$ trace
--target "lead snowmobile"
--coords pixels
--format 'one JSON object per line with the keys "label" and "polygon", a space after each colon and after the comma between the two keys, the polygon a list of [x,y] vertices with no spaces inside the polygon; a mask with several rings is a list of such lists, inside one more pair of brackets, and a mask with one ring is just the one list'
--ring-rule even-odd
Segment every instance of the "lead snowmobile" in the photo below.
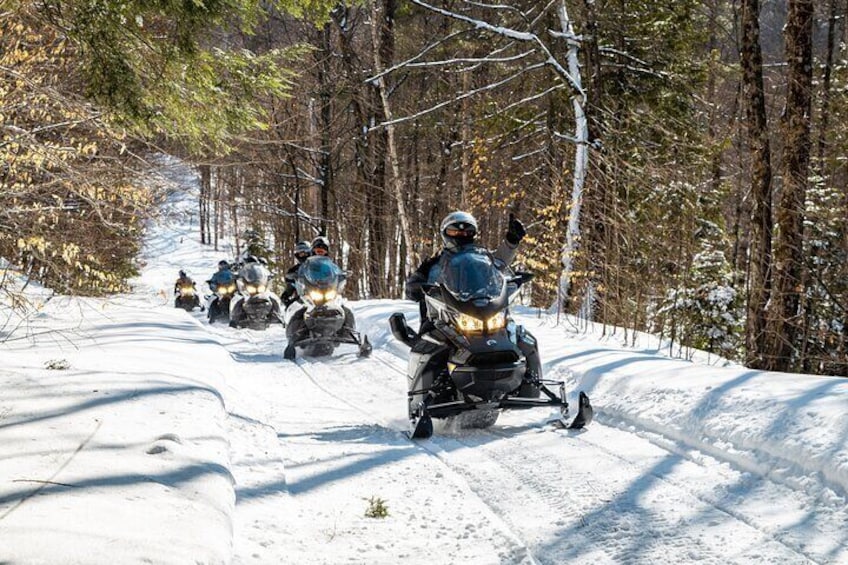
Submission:
{"label": "lead snowmobile", "polygon": [[230,310],[230,327],[245,328],[256,330],[266,330],[271,323],[282,323],[281,302],[278,296],[269,290],[270,275],[266,267],[259,261],[246,263],[239,272],[238,284],[240,293],[232,299]]}
{"label": "lead snowmobile", "polygon": [[581,428],[592,421],[593,411],[587,395],[580,391],[577,416],[567,425],[568,409],[564,382],[543,379],[527,368],[525,329],[511,318],[508,305],[517,297],[520,286],[532,278],[531,273],[513,273],[502,263],[485,250],[476,247],[445,255],[435,271],[435,280],[425,285],[427,314],[420,336],[410,329],[402,312],[390,316],[390,327],[395,338],[412,348],[407,370],[408,388],[408,411],[412,438],[428,438],[434,433],[433,419],[458,419],[461,426],[484,428],[494,425],[502,409],[525,409],[539,407],[555,407],[560,408],[562,427]]}
{"label": "lead snowmobile", "polygon": [[350,309],[343,305],[341,296],[345,281],[346,275],[328,256],[314,256],[307,259],[298,270],[295,285],[297,293],[304,306],[292,310],[287,322],[286,330],[288,343],[284,351],[284,359],[295,360],[297,347],[303,348],[305,356],[328,356],[340,344],[346,343],[357,345],[359,357],[367,357],[373,349],[366,336],[361,336],[355,329],[355,322],[353,314]]}

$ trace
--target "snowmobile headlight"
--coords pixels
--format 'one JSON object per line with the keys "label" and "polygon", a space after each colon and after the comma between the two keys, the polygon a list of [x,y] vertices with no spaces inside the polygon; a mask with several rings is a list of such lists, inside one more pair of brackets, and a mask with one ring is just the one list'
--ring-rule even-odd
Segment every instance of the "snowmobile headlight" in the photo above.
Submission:
{"label": "snowmobile headlight", "polygon": [[258,293],[262,293],[265,292],[266,288],[266,285],[262,284],[258,284],[260,285],[257,285],[257,291]]}
{"label": "snowmobile headlight", "polygon": [[256,294],[258,292],[258,288],[256,285],[248,284],[247,286],[246,284],[246,289],[249,294],[252,295]]}
{"label": "snowmobile headlight", "polygon": [[308,295],[310,299],[314,302],[318,303],[323,302],[324,298],[324,294],[319,290],[314,289],[309,291]]}
{"label": "snowmobile headlight", "polygon": [[192,296],[194,295],[194,291],[193,287],[189,286],[181,286],[180,289],[180,294],[183,295],[188,296]]}
{"label": "snowmobile headlight", "polygon": [[333,300],[337,296],[337,292],[332,289],[327,291],[324,295],[325,299],[329,301],[329,300]]}
{"label": "snowmobile headlight", "polygon": [[506,324],[506,316],[504,312],[500,312],[493,316],[486,321],[486,326],[487,330],[496,330],[504,328]]}
{"label": "snowmobile headlight", "polygon": [[460,313],[456,317],[456,324],[459,330],[464,333],[477,332],[483,331],[484,326],[483,321],[468,315]]}

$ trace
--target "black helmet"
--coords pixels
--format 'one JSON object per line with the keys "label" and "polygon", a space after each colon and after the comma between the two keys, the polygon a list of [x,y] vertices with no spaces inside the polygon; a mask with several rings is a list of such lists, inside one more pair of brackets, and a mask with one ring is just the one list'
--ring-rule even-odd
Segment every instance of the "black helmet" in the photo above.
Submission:
{"label": "black helmet", "polygon": [[329,254],[329,241],[327,237],[323,236],[319,236],[312,240],[311,246],[311,250],[314,255],[323,255],[325,256]]}
{"label": "black helmet", "polygon": [[187,275],[184,270],[180,270],[179,273],[179,278],[187,278]]}
{"label": "black helmet", "polygon": [[454,250],[459,247],[474,242],[478,228],[476,219],[469,213],[460,211],[456,211],[447,215],[442,221],[440,231],[444,244],[447,249]]}
{"label": "black helmet", "polygon": [[305,241],[299,241],[295,246],[294,251],[294,255],[296,259],[300,262],[302,262],[311,255],[311,246],[309,242]]}
{"label": "black helmet", "polygon": [[227,260],[222,260],[218,262],[218,266],[219,270],[223,270],[231,268]]}

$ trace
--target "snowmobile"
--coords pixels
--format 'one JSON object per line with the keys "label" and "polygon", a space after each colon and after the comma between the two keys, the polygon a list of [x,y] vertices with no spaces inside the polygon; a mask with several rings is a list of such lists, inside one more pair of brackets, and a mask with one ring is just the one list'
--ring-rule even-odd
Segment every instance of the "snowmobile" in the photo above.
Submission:
{"label": "snowmobile", "polygon": [[230,306],[231,300],[237,289],[235,281],[228,283],[221,283],[215,286],[215,290],[208,305],[208,320],[210,324],[220,321],[229,321],[230,317]]}
{"label": "snowmobile", "polygon": [[200,299],[197,293],[194,283],[188,284],[187,283],[178,285],[177,289],[177,294],[175,298],[175,307],[183,309],[190,313],[195,308],[201,307]]}
{"label": "snowmobile", "polygon": [[281,308],[281,301],[268,287],[270,275],[266,267],[261,262],[251,262],[244,265],[239,273],[238,284],[240,293],[231,300],[230,318],[229,327],[246,328],[257,330],[266,330],[271,323],[282,323]]}
{"label": "snowmobile", "polygon": [[408,386],[408,413],[412,438],[428,438],[434,433],[433,419],[452,419],[462,427],[487,428],[495,423],[502,409],[526,409],[538,407],[557,407],[561,416],[556,422],[562,427],[581,428],[592,421],[593,411],[587,395],[580,391],[577,416],[567,424],[568,410],[564,382],[543,379],[534,371],[528,371],[528,353],[535,349],[535,339],[511,318],[508,305],[517,297],[519,288],[533,277],[530,273],[514,273],[488,252],[477,247],[453,254],[446,254],[431,272],[430,282],[424,286],[427,316],[418,335],[409,327],[402,313],[391,314],[390,325],[394,337],[411,348],[407,374]]}
{"label": "snowmobile", "polygon": [[298,271],[295,284],[297,292],[303,304],[300,308],[292,308],[286,327],[288,343],[284,351],[284,358],[290,360],[295,359],[297,347],[303,348],[305,356],[321,356],[330,355],[339,344],[346,343],[357,345],[359,357],[367,357],[373,349],[366,336],[361,336],[355,329],[355,319],[350,309],[343,305],[341,295],[347,275],[327,256],[313,256],[306,260]]}

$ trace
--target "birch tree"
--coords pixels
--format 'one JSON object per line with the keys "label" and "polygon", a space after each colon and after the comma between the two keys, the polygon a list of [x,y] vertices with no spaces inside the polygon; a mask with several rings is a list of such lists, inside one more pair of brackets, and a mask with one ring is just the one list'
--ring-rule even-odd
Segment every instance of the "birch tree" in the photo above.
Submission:
{"label": "birch tree", "polygon": [[[562,206],[570,213],[565,246],[561,251],[561,289],[555,293],[557,306],[568,289],[572,258],[579,233],[580,199],[588,155],[588,138],[584,110],[586,95],[581,85],[577,55],[578,39],[564,1],[546,6],[532,5],[528,7],[495,5],[467,4],[462,11],[434,5],[421,0],[412,0],[415,4],[452,22],[445,35],[434,39],[417,54],[372,78],[374,82],[383,80],[386,75],[413,72],[417,69],[438,69],[464,76],[458,83],[463,90],[409,114],[390,118],[380,126],[390,128],[417,122],[432,114],[446,112],[452,107],[461,115],[460,136],[464,179],[475,169],[491,167],[482,147],[487,144],[503,148],[516,144],[512,163],[544,165],[545,148],[565,143],[576,146],[572,184],[571,206]],[[575,125],[574,134],[558,130],[561,119],[544,121],[538,118],[544,114],[543,105],[565,93],[572,101]],[[493,137],[470,139],[468,100],[492,100],[491,111],[477,116],[478,130],[487,128]],[[554,194],[566,171],[557,170],[539,175]],[[477,35],[490,40],[488,50],[479,49],[486,41],[475,41],[476,50],[460,49],[460,39]],[[503,206],[516,208],[520,206],[521,192],[510,194],[508,187],[503,186]],[[465,193],[467,182],[463,181],[457,201],[473,204]],[[550,14],[559,24],[559,29],[546,29]],[[492,193],[484,197],[489,205],[487,212],[491,215]],[[501,124],[497,129],[484,126],[497,120]],[[522,152],[517,146],[517,140],[530,147]],[[566,44],[566,49],[556,49],[556,42]],[[558,50],[568,54],[564,59],[558,56]],[[495,218],[495,225],[502,225],[502,220]]]}

